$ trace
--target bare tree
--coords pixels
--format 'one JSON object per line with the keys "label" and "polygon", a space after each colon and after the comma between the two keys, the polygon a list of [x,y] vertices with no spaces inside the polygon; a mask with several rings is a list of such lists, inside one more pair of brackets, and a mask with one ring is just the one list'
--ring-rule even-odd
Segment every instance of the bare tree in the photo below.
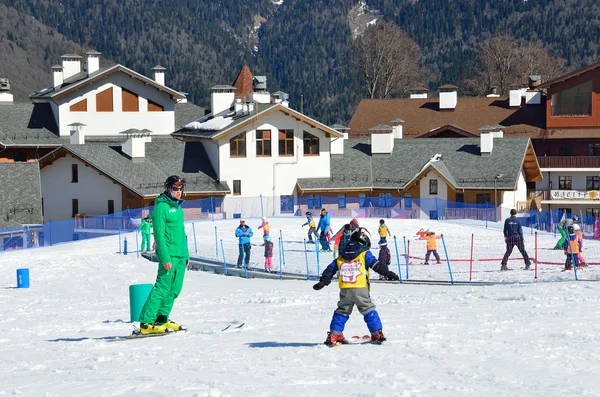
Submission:
{"label": "bare tree", "polygon": [[479,45],[479,51],[477,57],[477,64],[474,75],[466,81],[467,91],[474,95],[484,95],[489,93],[491,87],[497,87],[499,95],[507,95],[511,84],[517,82],[526,82],[529,75],[542,75],[543,81],[564,73],[564,59],[551,55],[539,42],[531,43],[524,40],[517,40],[507,35],[499,35],[486,40]]}
{"label": "bare tree", "polygon": [[413,84],[422,80],[420,64],[421,56],[421,50],[417,43],[413,40],[395,24],[383,21],[378,22],[374,25],[369,26],[362,35],[357,37],[353,43],[353,61],[363,77],[365,90],[367,98],[388,98],[394,95],[404,93]]}

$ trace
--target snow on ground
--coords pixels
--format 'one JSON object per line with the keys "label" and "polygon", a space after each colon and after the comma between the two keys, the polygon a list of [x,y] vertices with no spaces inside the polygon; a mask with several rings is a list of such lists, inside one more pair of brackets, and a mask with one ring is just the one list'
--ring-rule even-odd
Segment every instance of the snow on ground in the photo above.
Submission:
{"label": "snow on ground", "polygon": [[[191,327],[189,332],[157,338],[108,343],[113,337],[130,334],[128,294],[129,284],[154,282],[157,265],[131,253],[126,256],[118,253],[118,237],[114,236],[42,248],[0,254],[0,300],[5,328],[0,340],[0,395],[45,396],[199,396],[513,396],[600,396],[596,374],[600,368],[600,321],[598,283],[574,280],[573,272],[560,272],[560,265],[541,265],[538,281],[533,278],[534,272],[519,270],[520,261],[510,261],[514,271],[499,273],[499,262],[474,262],[473,280],[504,282],[489,286],[373,284],[371,291],[389,339],[385,346],[353,345],[331,349],[322,345],[339,293],[334,283],[320,292],[312,290],[313,281],[288,281],[238,278],[193,271],[187,273],[183,293],[176,302],[172,317]],[[450,257],[469,255],[471,233],[476,235],[475,258],[495,257],[503,252],[501,232],[497,227],[411,220],[387,220],[389,226],[399,239],[411,237],[421,227],[444,233]],[[229,262],[234,262],[238,251],[233,234],[237,221],[188,223],[195,232],[199,255],[214,258],[215,225]],[[301,218],[270,219],[274,236],[281,230],[286,251],[286,271],[306,269],[302,240],[306,231]],[[447,264],[433,266],[409,265],[410,278],[448,279]],[[367,333],[362,317],[355,311],[347,325],[347,336]],[[31,289],[16,289],[16,268],[30,268]],[[538,249],[544,260],[563,261],[562,252]],[[597,280],[596,266],[579,272],[580,280]],[[538,236],[540,248],[554,245],[554,235]],[[261,246],[253,246],[252,263],[262,265]],[[585,255],[598,256],[597,242],[587,241]],[[424,242],[410,240],[416,256],[424,255]],[[247,323],[239,330],[220,332],[228,323]],[[459,264],[451,263],[456,278],[466,279]],[[375,232],[377,219],[359,220]],[[316,253],[309,257],[311,273],[316,273]],[[333,218],[334,231],[348,220]],[[322,268],[331,258],[329,253],[322,253]],[[527,235],[527,248],[533,251],[533,236]],[[258,220],[247,219],[257,235]],[[193,234],[189,244],[194,255]]]}

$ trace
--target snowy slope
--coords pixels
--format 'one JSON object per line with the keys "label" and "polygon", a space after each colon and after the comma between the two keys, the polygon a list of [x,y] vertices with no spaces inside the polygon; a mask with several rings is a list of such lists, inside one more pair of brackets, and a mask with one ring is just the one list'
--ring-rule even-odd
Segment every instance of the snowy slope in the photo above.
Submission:
{"label": "snowy slope", "polygon": [[[339,293],[334,283],[318,293],[310,288],[315,281],[287,281],[237,278],[190,271],[171,317],[190,326],[190,332],[158,338],[107,343],[116,336],[130,334],[128,295],[129,284],[153,282],[157,265],[134,255],[119,255],[117,236],[32,250],[0,253],[0,304],[5,332],[0,336],[0,395],[33,396],[189,396],[555,396],[600,396],[600,385],[596,375],[600,367],[600,321],[598,283],[587,281],[572,282],[573,273],[560,272],[560,266],[545,266],[539,280],[533,280],[533,272],[521,271],[516,263],[511,272],[498,273],[499,263],[475,263],[477,279],[506,281],[492,286],[446,286],[373,284],[371,291],[390,341],[383,346],[361,345],[330,349],[322,345]],[[419,227],[433,227],[449,235],[447,243],[460,256],[470,251],[468,240],[472,233],[482,236],[478,255],[487,255],[486,250],[503,251],[498,229],[433,222],[391,220],[387,223],[397,236],[412,236]],[[214,258],[214,226],[226,244],[226,255],[234,262],[236,249],[232,221],[195,223],[199,254]],[[303,246],[290,241],[301,241],[307,228],[301,228],[302,219],[271,219],[274,235],[282,231],[286,247],[286,268],[305,268]],[[411,271],[425,277],[442,278],[448,275],[447,265],[409,267]],[[364,334],[367,329],[357,311],[348,322],[346,335]],[[30,268],[31,289],[16,289],[16,268]],[[582,279],[597,280],[596,266],[579,272]],[[229,332],[220,331],[226,324],[246,322],[243,328]],[[252,263],[261,264],[260,247],[254,246]],[[595,242],[586,242],[590,256],[596,255]],[[373,231],[378,220],[360,220]],[[415,250],[422,256],[422,242],[414,240]],[[334,230],[346,220],[333,218]],[[544,245],[553,244],[553,236],[546,237]],[[261,222],[248,219],[249,225],[255,227]],[[543,251],[544,255],[561,255],[554,251]]]}

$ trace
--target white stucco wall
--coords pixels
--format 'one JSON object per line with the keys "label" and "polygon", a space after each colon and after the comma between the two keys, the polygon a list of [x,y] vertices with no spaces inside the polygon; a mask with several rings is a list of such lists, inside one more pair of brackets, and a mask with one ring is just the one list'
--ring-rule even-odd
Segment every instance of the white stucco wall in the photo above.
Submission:
{"label": "white stucco wall", "polygon": [[[280,112],[274,112],[263,117],[256,123],[249,124],[245,129],[246,137],[246,158],[231,158],[229,139],[243,131],[238,131],[219,141],[219,179],[226,184],[233,190],[233,180],[242,180],[240,196],[228,195],[225,211],[229,211],[240,206],[242,202],[250,202],[245,198],[263,196],[263,205],[265,213],[279,213],[280,208],[279,201],[279,195],[294,195],[297,179],[302,178],[330,177],[330,139],[323,132]],[[294,156],[279,157],[278,133],[280,129],[294,129]],[[271,130],[271,157],[256,157],[256,130],[257,130]],[[319,156],[305,156],[303,149],[303,131],[305,131],[319,138]],[[253,202],[252,206],[258,206]]]}
{"label": "white stucco wall", "polygon": [[[107,213],[108,207],[108,200],[114,200],[114,209],[116,213],[122,211],[122,190],[120,185],[114,183],[106,177],[101,175],[91,167],[87,167],[80,161],[70,156],[64,156],[41,170],[41,191],[44,204],[44,222],[53,221],[72,220],[72,199],[78,199],[79,213],[103,215]],[[78,164],[78,183],[72,183],[72,164]]]}
{"label": "white stucco wall", "polygon": [[[419,181],[421,204],[420,203],[421,211],[421,219],[429,219],[430,211],[437,210],[439,219],[445,216],[447,206],[448,194],[448,189],[444,180],[434,171],[429,171],[428,174]],[[434,195],[429,193],[429,181],[436,178],[438,182],[438,194]]]}
{"label": "white stucco wall", "polygon": [[[122,73],[116,73],[70,94],[59,103],[58,110],[58,120],[60,132],[60,136],[69,136],[70,130],[69,124],[76,122],[86,124],[84,131],[87,136],[98,136],[115,135],[130,128],[135,128],[141,130],[145,128],[156,134],[171,134],[175,129],[175,116],[174,109],[175,101],[168,95],[157,90],[151,86],[145,84]],[[113,87],[113,112],[96,112],[96,94]],[[137,94],[139,102],[139,112],[122,112],[122,87]],[[70,106],[84,99],[87,99],[87,112],[70,112]],[[147,112],[148,99],[163,106],[164,112]]]}
{"label": "white stucco wall", "polygon": [[527,188],[524,170],[521,169],[517,183],[517,187],[515,191],[503,191],[499,196],[500,201],[498,204],[499,206],[504,207],[511,209],[516,207],[517,202],[527,200]]}

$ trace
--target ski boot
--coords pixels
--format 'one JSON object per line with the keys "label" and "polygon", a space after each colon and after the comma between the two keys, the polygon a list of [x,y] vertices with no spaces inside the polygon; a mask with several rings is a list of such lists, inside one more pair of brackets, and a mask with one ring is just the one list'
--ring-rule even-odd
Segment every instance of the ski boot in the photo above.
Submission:
{"label": "ski boot", "polygon": [[139,333],[142,334],[149,334],[164,333],[172,331],[166,327],[166,324],[148,323],[141,323],[140,326]]}
{"label": "ski boot", "polygon": [[509,270],[507,266],[508,265],[501,265],[501,269],[499,270],[503,271],[507,271]]}
{"label": "ski boot", "polygon": [[436,264],[441,264],[441,261],[437,261]]}
{"label": "ski boot", "polygon": [[381,344],[388,339],[384,336],[384,335],[381,329],[374,333],[371,333],[371,340],[373,343],[380,344]]}
{"label": "ski boot", "polygon": [[532,263],[529,263],[525,265],[525,270],[530,270],[531,264]]}
{"label": "ski boot", "polygon": [[334,347],[339,346],[343,344],[348,344],[349,342],[344,338],[343,334],[335,334],[330,331],[327,334],[326,342],[325,340],[324,344],[329,347]]}
{"label": "ski boot", "polygon": [[428,261],[426,261],[422,264],[425,265],[429,265]]}
{"label": "ski boot", "polygon": [[185,330],[186,328],[175,322],[169,319],[165,316],[160,314],[157,318],[157,319],[155,324],[159,324],[164,326],[167,330],[172,331],[178,331]]}

